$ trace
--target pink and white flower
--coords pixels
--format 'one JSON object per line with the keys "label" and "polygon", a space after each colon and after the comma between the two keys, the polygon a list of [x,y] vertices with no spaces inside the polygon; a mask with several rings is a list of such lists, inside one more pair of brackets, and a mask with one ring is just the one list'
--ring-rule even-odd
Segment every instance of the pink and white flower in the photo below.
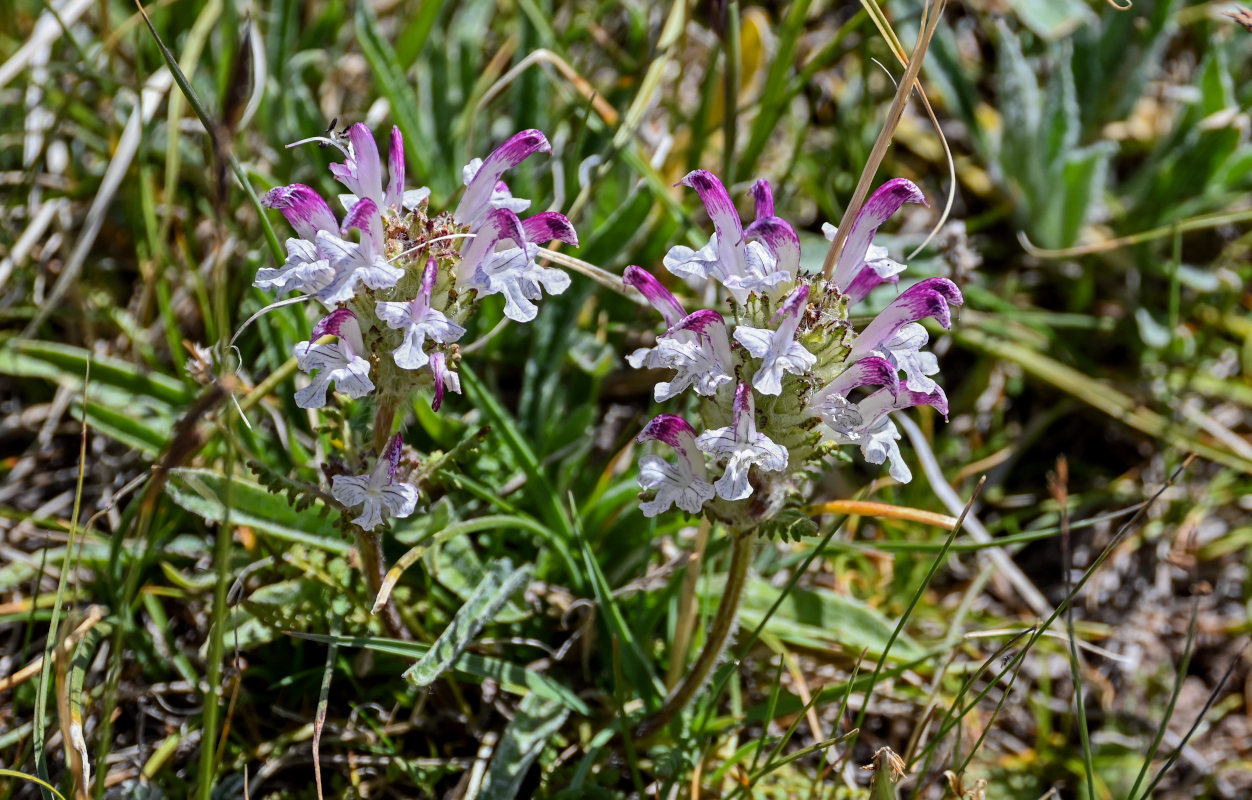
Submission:
{"label": "pink and white flower", "polygon": [[742,500],[753,493],[749,480],[750,467],[755,466],[763,472],[781,472],[788,466],[788,451],[756,430],[754,402],[751,389],[747,383],[740,383],[736,391],[733,407],[733,420],[730,426],[707,431],[697,438],[696,443],[700,450],[725,463],[724,474],[713,484],[719,497],[729,501]]}
{"label": "pink and white flower", "polygon": [[365,530],[372,530],[384,522],[384,517],[402,518],[410,516],[415,510],[418,497],[417,488],[406,483],[397,483],[395,479],[402,444],[400,434],[396,434],[390,441],[386,449],[370,472],[355,476],[337,475],[332,478],[332,497],[349,509],[360,507],[362,512],[351,521]]}
{"label": "pink and white flower", "polygon": [[714,498],[714,487],[708,481],[704,458],[697,447],[695,431],[684,419],[673,415],[663,414],[651,420],[637,438],[640,443],[654,440],[666,443],[674,449],[678,457],[677,462],[670,462],[654,454],[643,455],[640,460],[639,484],[643,489],[655,491],[655,498],[640,504],[645,516],[654,517],[675,505],[691,514],[699,513],[704,504]]}
{"label": "pink and white flower", "polygon": [[430,360],[424,349],[427,338],[442,345],[458,341],[466,332],[465,328],[450,321],[442,311],[431,307],[431,297],[438,270],[437,261],[433,257],[427,260],[419,293],[412,301],[398,302],[377,302],[376,315],[391,328],[405,331],[403,342],[393,353],[394,363],[403,369],[416,370],[425,367]]}
{"label": "pink and white flower", "polygon": [[[355,315],[349,309],[338,309],[319,322],[312,331],[311,340],[298,343],[294,350],[299,368],[306,372],[318,371],[310,384],[297,392],[294,399],[300,408],[320,408],[325,405],[327,392],[330,386],[354,399],[368,395],[375,387],[369,376],[370,362],[362,355],[367,353],[362,340],[360,327]],[[329,334],[338,337],[336,341],[325,344],[316,344],[317,339]]]}

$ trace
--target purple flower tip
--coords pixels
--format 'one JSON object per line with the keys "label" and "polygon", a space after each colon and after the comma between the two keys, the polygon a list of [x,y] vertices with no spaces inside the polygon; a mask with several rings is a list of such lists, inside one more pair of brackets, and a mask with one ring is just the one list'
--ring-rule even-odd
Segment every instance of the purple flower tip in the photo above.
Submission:
{"label": "purple flower tip", "polygon": [[695,436],[695,431],[687,421],[679,416],[668,414],[661,414],[650,421],[636,438],[637,442],[641,443],[652,440],[661,441],[676,449],[680,448],[680,436],[684,435]]}
{"label": "purple flower tip", "polygon": [[810,287],[806,284],[802,284],[791,293],[784,301],[782,305],[774,316],[774,321],[784,316],[798,315],[802,312],[807,304],[810,293]]}
{"label": "purple flower tip", "polygon": [[724,325],[725,321],[721,314],[711,309],[702,309],[688,315],[673,325],[667,333],[672,333],[679,330],[689,330],[703,336],[707,328],[712,325],[719,324]]}
{"label": "purple flower tip", "polygon": [[528,150],[532,152],[538,152],[551,153],[551,146],[544,133],[536,129],[529,129],[520,132],[511,137],[506,144],[521,150]]}
{"label": "purple flower tip", "polygon": [[963,296],[959,289],[951,280],[941,277],[936,277],[923,280],[914,286],[932,290],[942,295],[949,304],[958,306],[963,305]]}
{"label": "purple flower tip", "polygon": [[922,405],[931,405],[947,419],[949,412],[948,400],[942,388],[937,387],[929,393],[909,392],[904,392],[896,402],[896,407],[904,407]]}
{"label": "purple flower tip", "polygon": [[861,384],[877,385],[887,388],[894,397],[899,394],[899,380],[897,368],[886,359],[878,356],[872,356],[859,360],[851,369],[857,369]]}
{"label": "purple flower tip", "polygon": [[893,213],[906,203],[919,203],[929,208],[929,205],[924,194],[916,184],[905,178],[895,178],[886,182],[874,192],[867,204],[875,204],[890,205]]}
{"label": "purple flower tip", "polygon": [[578,246],[577,234],[568,218],[558,212],[541,212],[522,221],[522,227],[526,237],[531,242],[541,244],[554,240],[558,240],[573,246]]}
{"label": "purple flower tip", "polygon": [[755,203],[755,217],[759,219],[775,216],[771,186],[766,179],[758,179],[753,185],[751,190]]}
{"label": "purple flower tip", "polygon": [[429,303],[437,277],[438,267],[437,261],[435,257],[429,257],[423,272],[420,289],[420,293],[427,303]]}
{"label": "purple flower tip", "polygon": [[751,413],[753,409],[752,391],[750,385],[746,382],[741,382],[737,386],[733,404],[733,413],[737,422],[740,415],[746,412]]}
{"label": "purple flower tip", "polygon": [[915,319],[919,320],[928,316],[932,317],[945,329],[951,327],[951,318],[948,300],[945,295],[933,288],[917,284],[902,293],[892,305],[900,304],[911,309]]}
{"label": "purple flower tip", "polygon": [[682,185],[695,189],[703,201],[708,204],[709,196],[724,197],[725,202],[729,203],[729,194],[719,179],[711,173],[702,169],[697,169],[690,172],[675,186]]}
{"label": "purple flower tip", "polygon": [[343,307],[332,312],[320,321],[313,329],[310,341],[315,341],[323,335],[340,335],[341,326],[348,320],[356,320],[356,315],[350,310]]}
{"label": "purple flower tip", "polygon": [[377,205],[373,200],[367,197],[363,197],[356,202],[343,221],[341,231],[345,236],[350,229],[357,228],[365,232],[371,231],[371,222],[379,213]]}
{"label": "purple flower tip", "polygon": [[393,482],[399,465],[401,452],[403,444],[401,434],[397,432],[389,441],[383,453],[383,458],[389,462],[389,477]]}

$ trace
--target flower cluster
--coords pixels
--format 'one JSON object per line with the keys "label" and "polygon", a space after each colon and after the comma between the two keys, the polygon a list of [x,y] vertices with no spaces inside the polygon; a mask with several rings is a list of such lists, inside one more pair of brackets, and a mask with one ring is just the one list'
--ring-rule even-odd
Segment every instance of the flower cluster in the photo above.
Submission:
{"label": "flower cluster", "polygon": [[358,122],[345,132],[309,139],[340,150],[345,161],[330,165],[331,174],[348,190],[337,198],[345,210],[341,222],[317,191],[301,183],[280,187],[266,194],[262,202],[284,214],[298,236],[286,240],[287,260],[281,267],[259,270],[254,285],[281,295],[296,291],[323,304],[329,312],[314,328],[311,339],[294,347],[299,368],[313,377],[294,397],[300,408],[323,408],[331,389],[356,399],[374,394],[380,407],[375,442],[387,442],[373,469],[359,476],[334,475],[331,493],[347,508],[362,508],[354,523],[368,530],[382,523],[384,514],[403,518],[414,511],[417,490],[399,479],[401,438],[391,436],[392,416],[402,397],[433,386],[432,408],[439,409],[446,391],[460,392],[458,344],[481,297],[499,294],[505,299],[504,314],[518,323],[534,320],[542,293],[559,294],[570,285],[566,273],[537,264],[540,246],[556,239],[576,246],[578,239],[568,219],[556,212],[544,212],[520,219],[531,202],[513,197],[502,175],[532,155],[552,149],[542,133],[532,129],[515,134],[485,159],[473,159],[463,170],[464,193],[454,212],[434,213],[429,207],[430,189],[405,189],[404,143],[399,128],[392,128],[386,185],[379,150],[370,129]]}
{"label": "flower cluster", "polygon": [[[700,251],[677,245],[662,260],[669,272],[688,280],[715,279],[728,292],[728,315],[710,308],[689,312],[653,275],[637,267],[627,267],[624,282],[641,292],[664,318],[667,328],[653,347],[641,348],[627,358],[633,367],[673,370],[673,378],[655,384],[658,403],[694,391],[703,433],[680,416],[664,413],[649,422],[637,439],[663,442],[675,450],[675,462],[650,453],[640,459],[640,486],[646,491],[643,512],[652,517],[674,506],[693,514],[702,512],[745,529],[769,520],[782,508],[792,478],[839,445],[855,445],[873,465],[888,462],[891,476],[902,483],[912,479],[898,448],[899,433],[889,415],[895,411],[925,403],[947,415],[947,398],[932,377],[939,371],[936,356],[923,350],[929,336],[919,321],[929,316],[948,328],[951,306],[963,303],[959,289],[946,278],[931,278],[910,286],[858,333],[849,322],[849,309],[883,282],[898,282],[903,267],[872,242],[877,229],[907,202],[926,203],[918,187],[905,179],[890,180],[871,196],[852,223],[830,280],[800,271],[800,241],[793,227],[775,214],[770,186],[764,179],[754,183],[755,219],[745,227],[725,187],[710,173],[696,169],[680,182],[698,191],[716,231]],[[828,224],[826,235],[832,240],[837,231]]]}

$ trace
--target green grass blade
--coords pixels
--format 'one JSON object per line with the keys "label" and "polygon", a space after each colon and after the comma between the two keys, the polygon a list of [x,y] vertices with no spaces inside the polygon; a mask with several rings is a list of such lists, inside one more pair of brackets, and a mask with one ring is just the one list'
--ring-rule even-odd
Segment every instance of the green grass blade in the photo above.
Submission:
{"label": "green grass blade", "polygon": [[224,155],[258,216],[273,258],[280,264],[285,261],[285,251],[276,234],[264,208],[255,192],[247,175],[230,148],[224,144],[218,145],[216,140],[219,127],[203,104],[198,95],[181,69],[175,57],[165,44],[141,5],[137,1],[137,5],[175,81],[214,142],[215,151]]}
{"label": "green grass blade", "polygon": [[[584,702],[568,688],[548,676],[504,660],[471,653],[462,653],[452,664],[453,671],[472,676],[497,680],[505,690],[518,695],[529,691],[560,702],[574,712],[585,715],[591,712]],[[293,632],[287,634],[296,638],[345,647],[359,647],[386,654],[406,658],[421,659],[431,650],[429,645],[380,637],[342,636]]]}

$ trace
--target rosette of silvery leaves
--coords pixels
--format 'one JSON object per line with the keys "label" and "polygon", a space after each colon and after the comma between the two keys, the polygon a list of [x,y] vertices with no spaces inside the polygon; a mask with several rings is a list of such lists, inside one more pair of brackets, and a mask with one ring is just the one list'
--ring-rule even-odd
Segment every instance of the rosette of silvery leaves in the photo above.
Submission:
{"label": "rosette of silvery leaves", "polygon": [[[715,280],[726,292],[725,308],[689,310],[650,273],[628,266],[623,281],[642,293],[668,325],[653,347],[639,348],[627,358],[633,367],[672,371],[672,377],[655,384],[656,402],[677,401],[694,393],[694,415],[662,414],[648,423],[637,439],[668,446],[640,458],[641,509],[650,517],[675,507],[694,515],[704,513],[739,530],[757,529],[773,535],[798,535],[797,523],[810,526],[795,500],[801,477],[841,445],[856,446],[869,464],[888,463],[891,476],[902,483],[912,479],[898,447],[900,436],[890,414],[916,405],[931,405],[947,416],[947,398],[932,377],[939,371],[936,356],[923,350],[929,336],[919,321],[930,316],[946,328],[950,325],[950,306],[963,303],[959,289],[946,278],[930,278],[908,287],[859,331],[849,322],[849,311],[881,283],[897,282],[904,267],[872,242],[878,228],[906,203],[926,203],[918,187],[906,179],[892,179],[874,192],[854,219],[830,280],[800,271],[801,245],[793,226],[775,215],[770,185],[761,179],[752,186],[756,218],[745,227],[726,189],[714,175],[697,169],[680,181],[698,192],[716,231],[700,251],[677,245],[663,258],[665,268],[691,283]],[[837,230],[827,225],[826,236],[833,240]]]}
{"label": "rosette of silvery leaves", "polygon": [[353,522],[369,531],[387,518],[411,515],[417,490],[404,482],[407,476],[399,435],[391,436],[395,409],[413,392],[433,388],[432,408],[439,410],[446,391],[460,392],[458,342],[466,332],[466,324],[484,296],[503,295],[505,316],[520,323],[534,320],[542,293],[559,294],[570,285],[566,273],[537,264],[539,246],[556,239],[576,246],[577,236],[567,218],[552,211],[519,218],[531,201],[513,197],[501,176],[533,154],[551,151],[546,137],[536,129],[518,132],[484,159],[473,159],[463,170],[464,193],[454,211],[436,212],[429,208],[430,189],[405,189],[404,143],[398,127],[391,131],[386,185],[379,150],[369,129],[359,122],[343,133],[306,139],[339,149],[345,161],[329,165],[331,173],[348,191],[337,198],[344,210],[341,221],[324,198],[307,185],[295,184],[272,189],[261,202],[283,214],[298,234],[286,241],[287,259],[281,267],[259,270],[254,285],[280,296],[295,291],[328,309],[308,340],[294,347],[299,366],[312,380],[294,396],[300,408],[323,408],[332,389],[353,399],[373,395],[379,408],[372,440],[381,444],[373,466],[357,476],[334,476],[332,495],[348,509],[362,509]]}

